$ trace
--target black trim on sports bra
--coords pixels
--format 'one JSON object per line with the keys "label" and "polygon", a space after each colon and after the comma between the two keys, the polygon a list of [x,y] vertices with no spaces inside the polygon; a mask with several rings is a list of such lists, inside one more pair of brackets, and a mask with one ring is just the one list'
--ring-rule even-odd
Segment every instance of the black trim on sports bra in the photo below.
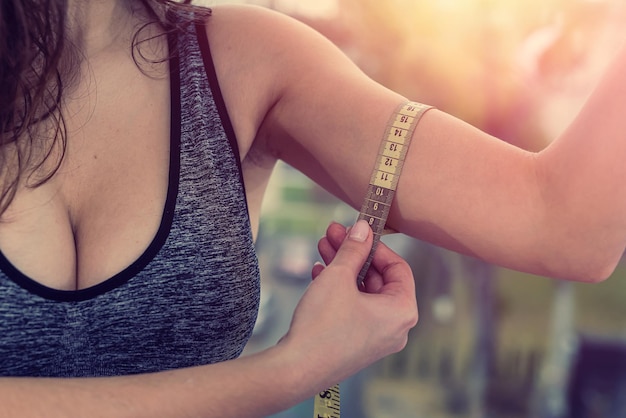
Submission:
{"label": "black trim on sports bra", "polygon": [[[84,289],[74,290],[60,290],[43,285],[22,273],[0,252],[0,269],[16,284],[30,292],[49,300],[66,301],[85,301],[106,293],[122,285],[138,274],[142,270],[154,259],[165,243],[169,235],[173,220],[178,194],[180,171],[181,112],[180,81],[180,60],[175,54],[169,61],[170,81],[170,99],[171,103],[170,118],[170,148],[168,189],[161,222],[155,237],[141,256],[125,269],[99,284]],[[168,34],[168,43],[169,51],[176,51],[177,31]]]}

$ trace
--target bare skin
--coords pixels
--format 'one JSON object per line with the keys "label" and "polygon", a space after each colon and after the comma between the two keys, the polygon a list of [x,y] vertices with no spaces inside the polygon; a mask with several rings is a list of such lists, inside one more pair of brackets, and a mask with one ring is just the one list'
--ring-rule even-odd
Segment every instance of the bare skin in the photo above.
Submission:
{"label": "bare skin", "polygon": [[[624,249],[626,232],[626,193],[620,180],[626,174],[622,156],[626,153],[621,112],[626,104],[626,54],[621,55],[569,130],[539,154],[524,151],[492,137],[440,111],[429,111],[420,123],[413,140],[390,219],[391,226],[404,233],[514,269],[574,280],[599,281],[610,275]],[[152,240],[161,218],[167,186],[169,147],[169,82],[166,67],[153,69],[163,77],[146,77],[133,63],[127,45],[138,22],[123,1],[75,1],[70,4],[76,15],[71,28],[84,53],[79,81],[68,93],[63,109],[68,118],[69,148],[61,170],[50,182],[34,190],[22,188],[0,224],[0,249],[13,264],[36,281],[56,289],[83,289],[104,281],[134,261]],[[220,364],[151,375],[88,380],[0,379],[0,406],[0,414],[27,416],[93,416],[95,410],[106,416],[199,416],[263,416],[290,406],[405,345],[407,332],[417,321],[412,276],[405,262],[383,246],[374,261],[381,273],[372,278],[367,293],[359,292],[353,280],[370,247],[371,231],[364,241],[337,238],[343,233],[333,226],[320,250],[330,265],[314,269],[315,280],[298,307],[289,334],[276,347],[254,356]],[[288,18],[256,7],[217,6],[207,25],[220,82],[239,143],[251,218],[256,229],[263,193],[276,160],[283,159],[353,206],[360,205],[387,118],[406,99],[368,79],[335,47],[312,30]],[[311,349],[313,329],[334,341],[334,361],[319,369],[324,350]],[[321,301],[335,305],[332,329],[315,328],[323,321],[318,308]]]}

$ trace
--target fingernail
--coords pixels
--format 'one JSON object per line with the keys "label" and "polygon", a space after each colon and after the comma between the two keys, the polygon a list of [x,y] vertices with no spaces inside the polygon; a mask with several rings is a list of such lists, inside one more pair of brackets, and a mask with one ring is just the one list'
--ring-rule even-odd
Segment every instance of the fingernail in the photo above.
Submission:
{"label": "fingernail", "polygon": [[363,242],[368,238],[370,228],[368,223],[364,220],[360,220],[349,230],[349,238],[355,241]]}

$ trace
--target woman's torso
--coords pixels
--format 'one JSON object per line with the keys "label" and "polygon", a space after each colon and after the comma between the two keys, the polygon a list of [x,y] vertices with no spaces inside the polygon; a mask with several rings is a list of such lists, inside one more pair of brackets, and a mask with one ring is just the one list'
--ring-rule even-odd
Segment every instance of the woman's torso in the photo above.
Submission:
{"label": "woman's torso", "polygon": [[[183,41],[181,92],[175,91],[176,81],[169,78],[166,65],[147,75],[122,49],[114,49],[91,58],[89,75],[73,90],[64,112],[67,116],[68,147],[63,164],[51,181],[33,190],[22,187],[0,226],[0,289],[0,321],[4,322],[5,337],[1,341],[2,358],[15,360],[12,374],[71,375],[101,375],[143,372],[221,360],[238,355],[251,331],[258,302],[258,276],[246,203],[236,159],[228,139],[235,140],[215,81],[210,87],[192,27]],[[42,361],[26,360],[29,352]],[[54,358],[54,365],[45,364],[48,357]]]}

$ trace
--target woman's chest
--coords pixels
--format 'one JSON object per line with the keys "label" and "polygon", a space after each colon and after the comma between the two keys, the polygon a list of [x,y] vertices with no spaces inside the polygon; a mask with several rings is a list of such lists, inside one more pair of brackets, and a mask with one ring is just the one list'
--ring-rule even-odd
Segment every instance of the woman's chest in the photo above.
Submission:
{"label": "woman's chest", "polygon": [[28,181],[20,187],[14,200],[0,223],[0,249],[6,258],[26,275],[49,287],[67,290],[85,288],[103,281],[128,265],[147,247],[155,233],[161,220],[168,184],[170,141],[170,110],[167,80],[155,81],[121,91],[115,97],[103,98],[94,93],[64,109],[64,130],[66,146],[63,152],[57,146],[49,161],[64,157],[53,178],[37,188],[28,187]]}

